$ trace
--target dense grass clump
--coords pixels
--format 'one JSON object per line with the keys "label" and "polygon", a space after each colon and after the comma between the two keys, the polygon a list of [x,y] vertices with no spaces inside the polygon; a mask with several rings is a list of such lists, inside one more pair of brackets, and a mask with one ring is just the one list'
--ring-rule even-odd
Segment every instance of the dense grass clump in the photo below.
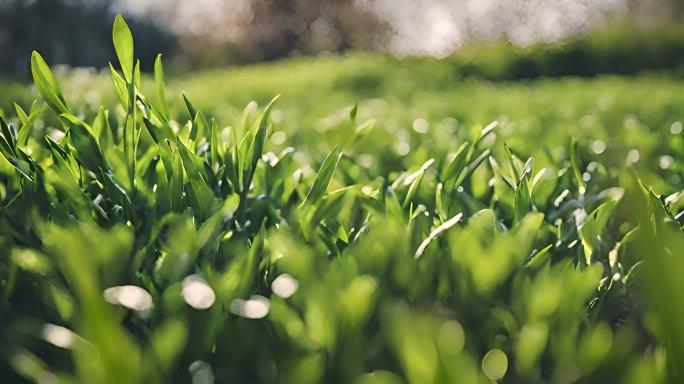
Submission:
{"label": "dense grass clump", "polygon": [[[410,132],[365,117],[364,102],[333,115],[316,130],[280,123],[275,98],[260,113],[253,103],[229,126],[223,125],[183,94],[184,112],[168,103],[160,55],[155,63],[154,96],[146,98],[129,28],[119,16],[112,31],[120,69],[110,68],[118,106],[94,108],[71,102],[40,55],[34,52],[31,61],[35,86],[44,101],[0,119],[0,257],[0,319],[0,381],[148,383],[309,382],[369,383],[536,382],[673,382],[681,380],[684,360],[683,301],[682,169],[678,161],[684,152],[681,124],[671,123],[666,133],[645,129],[632,119],[625,135],[614,140],[571,139],[550,129],[523,130],[507,121],[464,127],[416,119]],[[206,78],[206,93],[221,87]]]}

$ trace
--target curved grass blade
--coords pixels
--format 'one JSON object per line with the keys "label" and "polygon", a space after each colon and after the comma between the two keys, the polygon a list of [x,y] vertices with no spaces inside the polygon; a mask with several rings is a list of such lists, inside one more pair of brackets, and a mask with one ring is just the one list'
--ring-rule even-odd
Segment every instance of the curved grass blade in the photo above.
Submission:
{"label": "curved grass blade", "polygon": [[410,186],[403,202],[402,208],[406,208],[409,204],[417,192],[418,188],[422,182],[426,171],[435,161],[434,159],[430,159],[421,166],[420,170],[407,177],[404,181],[404,184],[410,184]]}
{"label": "curved grass blade", "polygon": [[190,115],[190,119],[194,121],[196,117],[197,113],[197,110],[188,98],[185,92],[183,90],[182,93],[182,97],[186,106],[187,109]]}
{"label": "curved grass blade", "polygon": [[546,264],[547,261],[550,260],[550,255],[551,257],[550,251],[554,244],[550,244],[531,256],[529,260],[525,266],[525,268],[537,269]]}
{"label": "curved grass blade", "polygon": [[478,146],[481,142],[495,130],[498,125],[498,121],[493,121],[485,127],[480,131],[478,136],[475,140],[473,146],[474,148]]}
{"label": "curved grass blade", "polygon": [[456,179],[460,174],[465,164],[467,158],[468,150],[470,144],[468,142],[464,142],[457,150],[457,151],[448,155],[446,164],[442,170],[440,176],[440,180],[444,183],[452,179]]}
{"label": "curved grass blade", "polygon": [[443,233],[454,226],[459,223],[464,214],[459,213],[453,217],[440,225],[433,230],[428,236],[420,245],[417,250],[414,256],[415,259],[419,259],[423,255],[425,251],[432,241],[439,237]]}
{"label": "curved grass blade", "polygon": [[341,156],[340,149],[336,146],[328,155],[325,159],[318,172],[311,188],[306,198],[301,205],[312,204],[319,200],[323,196],[334,173]]}
{"label": "curved grass blade", "polygon": [[53,75],[51,70],[42,57],[38,52],[33,51],[31,58],[31,70],[34,82],[39,92],[48,105],[58,114],[66,113],[69,112],[68,104],[62,95],[60,87]]}
{"label": "curved grass blade", "polygon": [[617,205],[618,201],[616,200],[609,200],[601,205],[588,215],[579,230],[582,244],[583,245],[586,262],[589,266],[593,261],[594,257],[593,256],[600,245],[602,239],[601,236],[606,228],[611,217]]}
{"label": "curved grass blade", "polygon": [[124,110],[129,111],[129,105],[128,88],[124,79],[120,76],[111,63],[109,63],[110,69],[112,76],[116,93],[119,100]]}
{"label": "curved grass blade", "polygon": [[75,155],[85,167],[97,173],[98,169],[106,170],[109,169],[103,154],[91,127],[71,114],[66,113],[59,116],[60,121],[71,131],[70,139],[76,150]]}
{"label": "curved grass blade", "polygon": [[270,122],[270,114],[274,104],[276,103],[280,96],[278,94],[266,107],[261,117],[257,130],[245,157],[245,161],[243,171],[242,190],[245,195],[249,189],[255,172],[257,164],[262,155],[266,137],[267,130]]}

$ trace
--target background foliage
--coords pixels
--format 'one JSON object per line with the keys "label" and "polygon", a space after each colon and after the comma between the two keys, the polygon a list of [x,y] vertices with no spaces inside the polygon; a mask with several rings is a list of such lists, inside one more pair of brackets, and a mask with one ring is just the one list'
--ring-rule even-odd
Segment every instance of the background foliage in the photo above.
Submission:
{"label": "background foliage", "polygon": [[[155,52],[164,52],[168,66],[180,71],[221,65],[265,61],[295,56],[356,51],[390,51],[391,40],[399,33],[388,19],[372,11],[376,0],[329,0],[312,2],[300,0],[200,0],[192,4],[178,0],[157,1],[153,0],[1,0],[0,5],[0,73],[7,75],[27,75],[29,52],[39,50],[50,63],[105,68],[108,61],[115,61],[109,36],[109,22],[116,11],[126,11],[132,24],[143,72],[151,72]],[[544,76],[580,75],[588,76],[600,73],[633,73],[646,69],[670,69],[682,67],[684,51],[681,2],[674,0],[617,0],[615,4],[624,3],[624,11],[600,17],[606,21],[594,25],[591,20],[562,42],[543,33],[521,46],[510,43],[509,29],[497,29],[496,12],[486,26],[475,25],[457,33],[473,34],[463,39],[467,49],[457,49],[446,62],[457,75],[483,77],[490,79],[514,79]],[[505,2],[494,0],[490,8],[534,14],[532,5],[507,6]],[[469,12],[460,1],[431,0],[423,3],[425,7],[448,4],[455,7],[452,12]],[[580,4],[577,8],[586,8],[588,18],[596,5]],[[499,31],[492,36],[478,34],[479,29]],[[558,1],[564,8],[576,0]],[[553,21],[560,26],[565,22],[561,18]],[[521,20],[518,24],[523,28],[528,20]],[[480,18],[464,22],[481,23]],[[398,2],[397,7],[414,4]],[[435,39],[449,39],[438,34]],[[427,34],[422,40],[433,39]]]}
{"label": "background foliage", "polygon": [[684,336],[679,326],[681,302],[683,179],[681,160],[683,154],[681,81],[667,74],[501,83],[462,78],[449,63],[424,59],[399,61],[383,56],[358,54],[343,58],[303,59],[239,69],[213,70],[164,82],[161,57],[156,58],[154,77],[141,77],[130,32],[122,18],[115,19],[113,35],[118,64],[106,75],[84,70],[54,74],[37,52],[30,57],[35,90],[12,85],[18,105],[2,104],[0,188],[1,382],[359,382],[363,383],[438,382],[678,382],[681,378]]}

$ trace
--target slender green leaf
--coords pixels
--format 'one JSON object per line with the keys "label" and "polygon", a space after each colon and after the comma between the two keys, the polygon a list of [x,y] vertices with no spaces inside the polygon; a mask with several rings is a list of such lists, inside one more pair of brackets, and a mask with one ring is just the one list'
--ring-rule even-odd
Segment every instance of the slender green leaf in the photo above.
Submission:
{"label": "slender green leaf", "polygon": [[129,111],[129,103],[128,88],[124,79],[120,76],[111,63],[109,63],[111,73],[116,93],[121,104],[125,111]]}
{"label": "slender green leaf", "polygon": [[70,139],[76,150],[75,155],[84,166],[89,169],[96,172],[100,169],[104,170],[109,169],[103,154],[91,127],[74,116],[70,114],[61,114],[59,117],[62,122],[70,131]]}
{"label": "slender green leaf", "polygon": [[611,200],[602,204],[588,215],[587,217],[581,225],[579,232],[581,236],[581,241],[584,248],[584,255],[586,259],[586,263],[589,265],[594,261],[594,254],[600,246],[602,241],[602,236],[617,205],[618,201],[616,200]]}
{"label": "slender green leaf", "polygon": [[190,115],[190,120],[195,120],[197,112],[196,108],[194,106],[188,98],[185,92],[182,92],[182,96],[187,109]]}
{"label": "slender green leaf", "polygon": [[122,15],[117,14],[113,25],[112,36],[115,50],[123,73],[127,83],[133,83],[134,67],[134,47],[132,34],[127,24]]}
{"label": "slender green leaf", "polygon": [[168,118],[169,114],[168,110],[168,106],[166,98],[166,94],[164,78],[162,59],[162,54],[158,54],[155,61],[154,66],[154,77],[155,81],[156,91],[157,104],[159,109],[164,117]]}
{"label": "slender green leaf", "polygon": [[272,99],[265,109],[259,121],[259,125],[249,148],[246,154],[243,175],[242,192],[246,193],[249,189],[258,162],[262,155],[264,147],[267,132],[270,122],[270,115],[272,108],[279,98],[279,95]]}
{"label": "slender green leaf", "polygon": [[62,95],[61,90],[50,69],[42,57],[38,52],[33,51],[31,58],[31,70],[34,82],[39,92],[47,104],[58,114],[66,113],[69,112],[68,104]]}
{"label": "slender green leaf", "polygon": [[306,198],[301,205],[308,204],[312,204],[319,200],[325,193],[334,173],[342,153],[339,148],[335,147],[327,156],[323,162],[317,174]]}
{"label": "slender green leaf", "polygon": [[571,143],[571,147],[570,154],[573,173],[578,186],[579,191],[580,195],[584,194],[586,190],[586,186],[584,181],[580,167],[580,159],[577,139],[573,138]]}
{"label": "slender green leaf", "polygon": [[460,213],[450,219],[446,221],[431,231],[427,238],[422,242],[414,254],[414,258],[418,259],[422,256],[429,245],[433,241],[443,233],[454,226],[459,223],[464,214]]}

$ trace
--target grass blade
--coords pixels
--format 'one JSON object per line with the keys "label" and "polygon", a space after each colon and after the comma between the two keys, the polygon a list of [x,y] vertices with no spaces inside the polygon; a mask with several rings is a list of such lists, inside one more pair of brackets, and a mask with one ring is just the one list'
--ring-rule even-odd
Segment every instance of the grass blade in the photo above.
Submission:
{"label": "grass blade", "polygon": [[573,173],[578,186],[579,194],[583,196],[586,190],[586,186],[582,176],[582,173],[580,167],[580,159],[577,140],[573,137],[571,144],[571,149],[570,154]]}
{"label": "grass blade", "polygon": [[58,114],[66,113],[69,112],[68,104],[62,95],[61,90],[50,69],[42,57],[38,52],[33,51],[31,58],[31,70],[34,82],[39,92],[48,105]]}
{"label": "grass blade", "polygon": [[132,34],[126,22],[121,14],[117,14],[113,25],[112,36],[115,50],[123,73],[127,83],[131,83],[133,80],[134,64],[134,47]]}
{"label": "grass blade", "polygon": [[155,61],[154,66],[154,77],[155,81],[157,102],[158,108],[164,117],[168,118],[168,103],[167,105],[165,86],[163,69],[162,58],[162,54],[158,54]]}
{"label": "grass blade", "polygon": [[318,172],[310,190],[302,204],[302,206],[308,204],[312,204],[319,200],[325,193],[334,173],[342,153],[339,148],[335,147],[328,155],[323,162]]}
{"label": "grass blade", "polygon": [[439,237],[443,233],[457,224],[458,224],[463,216],[463,214],[459,213],[450,219],[440,225],[433,230],[428,236],[420,245],[416,251],[414,257],[415,259],[419,259],[423,255],[425,251],[432,241]]}

